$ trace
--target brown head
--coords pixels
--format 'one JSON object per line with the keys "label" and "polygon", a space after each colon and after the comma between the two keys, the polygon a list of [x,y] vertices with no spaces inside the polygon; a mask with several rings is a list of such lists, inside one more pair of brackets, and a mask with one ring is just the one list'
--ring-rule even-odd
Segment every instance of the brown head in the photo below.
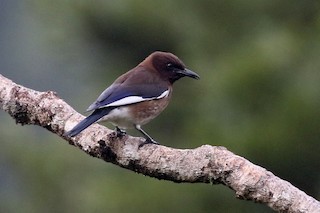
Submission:
{"label": "brown head", "polygon": [[173,54],[168,52],[163,52],[158,51],[154,52],[150,55],[144,60],[144,63],[149,62],[151,63],[154,68],[160,75],[163,78],[170,81],[170,83],[174,83],[177,80],[185,76],[190,77],[196,79],[200,79],[199,75],[192,71],[186,68],[184,64],[178,57]]}

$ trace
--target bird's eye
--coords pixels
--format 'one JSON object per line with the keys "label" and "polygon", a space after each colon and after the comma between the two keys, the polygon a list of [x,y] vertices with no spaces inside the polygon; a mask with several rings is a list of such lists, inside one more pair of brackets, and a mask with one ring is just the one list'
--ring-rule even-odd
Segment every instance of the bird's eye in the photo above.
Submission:
{"label": "bird's eye", "polygon": [[168,63],[167,65],[166,63],[166,67],[170,70],[171,70],[175,67],[174,66],[172,63]]}
{"label": "bird's eye", "polygon": [[172,71],[170,72],[184,69],[183,67],[178,64],[174,63],[167,63],[166,66],[167,71]]}

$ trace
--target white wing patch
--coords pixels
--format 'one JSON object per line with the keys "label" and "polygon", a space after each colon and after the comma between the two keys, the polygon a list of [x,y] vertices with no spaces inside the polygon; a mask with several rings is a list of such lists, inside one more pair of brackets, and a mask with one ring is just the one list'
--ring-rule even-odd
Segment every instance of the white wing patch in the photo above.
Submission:
{"label": "white wing patch", "polygon": [[160,96],[156,97],[149,98],[145,98],[138,96],[129,96],[118,100],[111,103],[107,105],[105,105],[99,108],[101,108],[113,106],[119,106],[131,104],[145,101],[159,99],[166,97],[169,95],[169,90],[165,90]]}

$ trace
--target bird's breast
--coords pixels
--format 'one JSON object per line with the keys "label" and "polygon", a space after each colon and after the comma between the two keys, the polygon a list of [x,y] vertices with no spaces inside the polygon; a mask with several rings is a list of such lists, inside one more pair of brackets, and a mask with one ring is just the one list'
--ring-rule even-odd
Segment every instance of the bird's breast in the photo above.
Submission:
{"label": "bird's breast", "polygon": [[130,109],[131,113],[134,115],[135,119],[135,124],[143,125],[149,122],[160,114],[167,106],[169,102],[169,98],[171,97],[165,97],[165,98],[154,100],[147,101],[139,103],[138,102],[134,108],[133,104],[132,107]]}

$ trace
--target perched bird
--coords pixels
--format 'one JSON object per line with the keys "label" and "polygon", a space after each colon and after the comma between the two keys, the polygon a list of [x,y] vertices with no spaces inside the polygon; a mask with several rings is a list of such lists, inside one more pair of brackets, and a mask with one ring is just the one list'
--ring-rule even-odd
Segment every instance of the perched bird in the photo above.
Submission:
{"label": "perched bird", "polygon": [[140,127],[159,115],[167,106],[170,100],[173,90],[172,86],[175,81],[185,76],[190,77],[195,79],[199,79],[199,75],[192,71],[187,69],[182,61],[176,56],[171,53],[158,51],[151,54],[137,66],[116,79],[113,84],[103,91],[96,101],[90,105],[87,111],[92,111],[94,112],[79,123],[71,130],[64,135],[74,137],[89,126],[95,122],[107,121],[113,124],[116,128],[117,137],[125,134],[125,129],[134,128],[141,132],[145,136],[146,140],[143,144],[150,143],[158,144]]}

